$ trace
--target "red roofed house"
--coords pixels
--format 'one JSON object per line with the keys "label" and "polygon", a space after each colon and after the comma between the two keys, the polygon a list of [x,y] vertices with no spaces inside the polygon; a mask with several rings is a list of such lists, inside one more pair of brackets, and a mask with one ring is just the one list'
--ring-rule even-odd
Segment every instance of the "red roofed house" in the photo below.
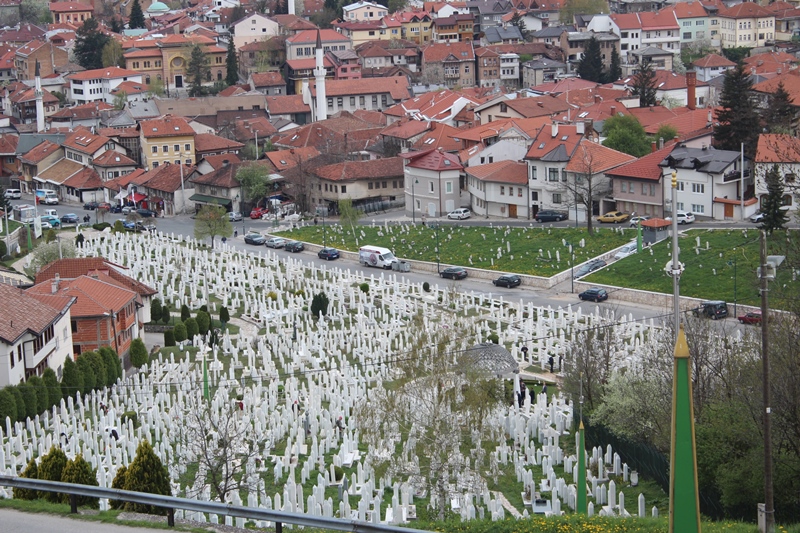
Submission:
{"label": "red roofed house", "polygon": [[152,169],[166,163],[173,163],[177,164],[183,162],[188,165],[194,164],[195,158],[195,132],[185,118],[168,114],[159,118],[141,121],[138,126],[140,134],[140,142],[143,166],[148,169]]}
{"label": "red roofed house", "polygon": [[199,205],[192,210],[192,196],[195,192],[192,184],[187,181],[193,170],[194,166],[179,164],[165,163],[132,179],[130,183],[134,188],[136,194],[134,200],[141,202],[141,206],[157,211],[163,216],[199,210]]}
{"label": "red roofed house", "polygon": [[791,209],[790,220],[797,213],[798,202],[790,190],[795,188],[800,178],[800,139],[791,135],[781,134],[760,134],[759,136],[755,158],[755,194],[759,201],[759,205],[763,204],[768,193],[765,180],[766,174],[774,165],[778,166],[779,172],[783,179],[786,190],[784,195],[783,204]]}
{"label": "red roofed house", "polygon": [[[415,219],[418,216],[440,217],[458,208],[462,207],[461,196],[462,185],[461,180],[461,171],[465,169],[460,163],[456,155],[436,149],[431,149],[419,152],[408,152],[399,156],[406,160],[404,173],[405,177],[405,213]],[[473,209],[484,209],[485,205],[484,200],[478,201],[476,197],[473,203]]]}
{"label": "red roofed house", "polygon": [[196,158],[200,159],[206,156],[228,153],[237,154],[244,147],[243,143],[232,140],[209,133],[198,134],[195,137],[195,150]]}
{"label": "red roofed house", "polygon": [[201,174],[198,167],[187,176],[187,183],[191,183],[191,186],[195,192],[190,199],[198,206],[207,205],[216,205],[224,207],[227,212],[243,212],[243,199],[241,184],[236,178],[236,173],[242,164],[235,154],[225,154],[236,160],[224,160],[219,168]]}
{"label": "red roofed house", "polygon": [[351,40],[334,30],[330,29],[322,29],[320,30],[305,30],[291,36],[286,39],[286,57],[287,61],[299,59],[314,59],[316,55],[316,45],[318,32],[320,37],[322,46],[325,52],[336,50],[340,51],[352,49],[352,45]]}
{"label": "red roofed house", "polygon": [[3,317],[0,321],[0,388],[21,383],[34,374],[41,376],[45,368],[52,368],[60,380],[64,361],[72,353],[71,308],[76,301],[71,297],[57,296],[42,297],[0,282],[0,299],[3,303]]}
{"label": "red roofed house", "polygon": [[535,217],[539,210],[548,209],[563,211],[567,209],[574,201],[573,195],[566,190],[567,176],[566,168],[579,144],[586,134],[585,124],[581,122],[574,125],[565,125],[554,122],[550,125],[543,127],[533,141],[525,157],[528,162],[529,172],[531,211],[531,217]]}
{"label": "red roofed house", "polygon": [[[368,83],[361,80],[326,80],[327,116],[331,116],[342,111],[352,112],[359,109],[374,110],[382,110],[411,98],[411,92],[407,77],[391,77],[370,79]],[[310,105],[313,114],[316,110],[316,83],[309,88],[308,100],[304,94],[304,101]]]}
{"label": "red roofed house", "polygon": [[47,140],[44,140],[26,153],[18,157],[21,164],[21,171],[20,188],[25,192],[33,192],[36,187],[33,181],[33,176],[38,176],[43,171],[64,157],[64,149],[59,145]]}
{"label": "red roofed house", "polygon": [[430,43],[422,49],[422,76],[438,82],[443,81],[449,87],[471,87],[475,85],[475,55],[471,40],[466,42]]}
{"label": "red roofed house", "polygon": [[113,106],[104,102],[93,102],[85,104],[71,107],[66,107],[58,111],[49,117],[50,121],[50,127],[55,128],[74,128],[78,126],[95,127],[99,126],[101,117],[101,111],[109,110],[113,109]]}
{"label": "red roofed house", "polygon": [[122,83],[128,81],[142,84],[142,74],[132,70],[122,69],[118,67],[107,67],[102,69],[89,70],[76,73],[66,76],[70,83],[69,99],[73,102],[80,104],[96,101],[103,101],[112,105],[115,97],[110,93]]}
{"label": "red roofed house", "polygon": [[[720,9],[718,15],[712,18],[718,19],[720,23],[719,31],[721,48],[748,47],[761,47],[766,46],[766,42],[774,40],[775,36],[775,17],[774,13],[754,2],[744,2],[729,8]],[[712,30],[715,29],[712,23]]]}
{"label": "red roofed house", "polygon": [[67,51],[43,40],[32,40],[16,50],[15,62],[16,66],[18,80],[33,80],[35,76],[36,61],[39,61],[41,77],[45,77],[55,73],[55,68],[65,66],[69,61],[69,55]]}
{"label": "red roofed house", "polygon": [[16,154],[19,136],[10,134],[0,135],[0,176],[14,175],[20,173],[20,164]]}
{"label": "red roofed house", "polygon": [[529,216],[528,201],[528,166],[523,162],[508,160],[504,160],[466,168],[468,190],[471,197],[471,209],[477,215],[489,215],[510,218],[525,218]]}
{"label": "red roofed house", "polygon": [[311,205],[320,205],[332,208],[345,198],[351,199],[353,206],[366,206],[376,205],[381,206],[402,201],[403,185],[403,161],[397,157],[360,161],[348,161],[318,167],[313,170],[314,178],[310,186],[318,197]]}
{"label": "red roofed house", "polygon": [[718,76],[723,75],[726,71],[736,67],[735,63],[715,53],[711,53],[701,58],[696,60],[692,63],[697,73],[697,79],[700,81],[707,81]]}
{"label": "red roofed house", "polygon": [[286,82],[279,71],[264,72],[251,73],[248,80],[251,90],[260,92],[266,95],[281,95],[286,94]]}
{"label": "red roofed house", "polygon": [[94,10],[93,5],[70,1],[64,2],[53,2],[49,4],[49,9],[53,17],[53,22],[57,24],[62,23],[67,23],[79,27],[83,24],[84,21],[92,17]]}
{"label": "red roofed house", "polygon": [[655,217],[664,217],[664,201],[662,177],[672,171],[658,166],[672,151],[675,145],[669,145],[664,148],[647,155],[637,160],[617,167],[605,173],[612,181],[612,190],[609,196],[615,200],[617,210],[626,212]]}

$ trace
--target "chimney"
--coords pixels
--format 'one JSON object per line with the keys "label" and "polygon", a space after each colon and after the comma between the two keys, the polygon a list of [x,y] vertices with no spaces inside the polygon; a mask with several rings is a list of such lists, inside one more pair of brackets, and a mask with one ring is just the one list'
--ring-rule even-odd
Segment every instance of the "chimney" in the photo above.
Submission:
{"label": "chimney", "polygon": [[687,93],[687,106],[689,110],[696,110],[696,71],[686,71]]}
{"label": "chimney", "polygon": [[594,103],[601,103],[602,99],[602,98],[599,94],[595,94],[594,97]]}
{"label": "chimney", "polygon": [[557,122],[553,122],[551,126],[551,137],[555,138],[558,134],[558,124]]}
{"label": "chimney", "polygon": [[611,106],[610,107],[610,111],[612,116],[616,115],[616,107],[617,106],[613,105]]}
{"label": "chimney", "polygon": [[576,125],[576,133],[582,135],[586,134],[585,133],[585,125],[584,123],[579,121],[580,122],[576,122],[575,127]]}
{"label": "chimney", "polygon": [[657,150],[657,145],[656,141],[652,141],[651,144],[651,153],[656,152]]}
{"label": "chimney", "polygon": [[660,138],[659,139],[659,149],[663,149],[664,147],[664,138],[662,137]]}
{"label": "chimney", "polygon": [[586,138],[591,138],[593,130],[593,120],[591,119],[585,119],[584,122],[585,134]]}

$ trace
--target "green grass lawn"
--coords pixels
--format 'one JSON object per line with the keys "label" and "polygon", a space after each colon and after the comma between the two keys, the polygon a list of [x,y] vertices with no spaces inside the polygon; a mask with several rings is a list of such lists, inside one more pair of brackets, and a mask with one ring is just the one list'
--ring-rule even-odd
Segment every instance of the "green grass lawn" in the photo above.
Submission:
{"label": "green grass lawn", "polygon": [[[757,230],[691,230],[679,239],[680,261],[686,266],[680,281],[680,291],[682,295],[705,299],[716,299],[750,305],[759,305],[760,300],[756,272],[759,262],[759,235]],[[671,258],[671,238],[638,253],[616,262],[603,270],[586,277],[583,281],[664,293],[672,293],[672,278],[665,273],[664,267]],[[785,234],[777,233],[768,238],[768,254],[785,255],[786,240]],[[785,267],[778,270],[778,280],[773,284],[773,288],[793,283],[791,269]],[[780,291],[773,291],[770,295],[772,306],[780,307]],[[701,243],[697,247],[697,238]]]}
{"label": "green grass lawn", "polygon": [[[602,253],[620,246],[635,238],[635,230],[628,228],[596,228],[594,234],[589,236],[585,228],[551,228],[545,225],[522,228],[511,228],[500,225],[493,227],[465,227],[454,224],[441,224],[438,230],[441,263],[549,277],[570,268],[570,251],[566,241],[575,244],[575,263],[579,264]],[[359,226],[355,227],[356,239],[351,230],[338,225],[325,225],[325,244],[349,251],[357,251],[359,247],[367,244],[389,248],[400,258],[436,262],[437,230],[432,227],[395,225],[387,226]],[[317,244],[323,244],[323,226],[317,225],[277,233],[284,237]]]}

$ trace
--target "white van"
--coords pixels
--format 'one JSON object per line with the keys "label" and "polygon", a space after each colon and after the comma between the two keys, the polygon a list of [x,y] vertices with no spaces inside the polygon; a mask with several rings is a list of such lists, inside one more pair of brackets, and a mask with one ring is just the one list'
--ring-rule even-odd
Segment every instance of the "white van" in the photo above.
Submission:
{"label": "white van", "polygon": [[19,189],[12,189],[10,188],[5,190],[4,195],[5,199],[21,199],[21,190]]}
{"label": "white van", "polygon": [[58,205],[59,202],[57,194],[54,190],[46,189],[37,189],[35,192],[37,198],[40,204],[49,205]]}
{"label": "white van", "polygon": [[399,261],[388,248],[373,246],[364,246],[359,249],[359,261],[362,265],[382,268],[387,269],[391,269],[393,264]]}

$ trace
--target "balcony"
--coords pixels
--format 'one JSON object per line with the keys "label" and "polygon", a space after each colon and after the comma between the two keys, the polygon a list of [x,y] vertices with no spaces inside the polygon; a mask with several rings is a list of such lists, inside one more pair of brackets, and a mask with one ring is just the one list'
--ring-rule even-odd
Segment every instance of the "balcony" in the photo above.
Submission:
{"label": "balcony", "polygon": [[444,77],[447,78],[460,78],[460,71],[457,69],[445,69],[444,73]]}
{"label": "balcony", "polygon": [[[737,181],[741,179],[740,172],[739,170],[733,170],[724,174],[723,179],[723,183],[729,183],[727,182]],[[750,169],[746,169],[744,172],[744,177],[745,179],[750,177]]]}

